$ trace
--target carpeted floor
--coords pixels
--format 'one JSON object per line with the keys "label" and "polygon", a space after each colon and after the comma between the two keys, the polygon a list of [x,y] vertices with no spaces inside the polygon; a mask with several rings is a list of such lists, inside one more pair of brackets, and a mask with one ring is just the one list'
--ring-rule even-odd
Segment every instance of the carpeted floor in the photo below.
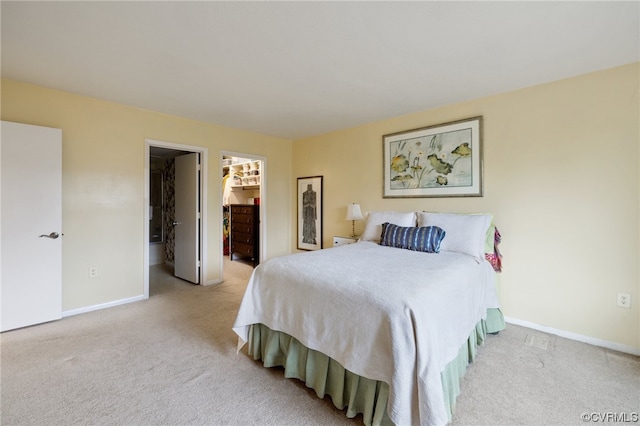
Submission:
{"label": "carpeted floor", "polygon": [[[163,266],[151,267],[151,296],[148,300],[67,318],[58,321],[4,333],[0,337],[0,424],[5,425],[361,425],[361,418],[349,419],[326,398],[322,400],[300,382],[284,378],[280,369],[266,369],[246,356],[246,351],[236,354],[236,337],[231,329],[240,300],[252,268],[246,263],[226,259],[225,264],[225,282],[216,286],[196,286],[171,277]],[[452,425],[498,425],[583,424],[582,413],[628,415],[629,419],[640,410],[640,358],[626,355],[508,324],[507,330],[489,338],[463,380]]]}

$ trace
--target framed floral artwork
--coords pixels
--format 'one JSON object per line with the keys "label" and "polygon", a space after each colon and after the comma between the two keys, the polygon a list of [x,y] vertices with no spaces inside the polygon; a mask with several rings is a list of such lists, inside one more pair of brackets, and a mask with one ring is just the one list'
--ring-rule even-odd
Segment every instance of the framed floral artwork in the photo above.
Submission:
{"label": "framed floral artwork", "polygon": [[482,196],[483,191],[482,130],[482,116],[385,135],[383,137],[383,186],[383,198],[430,197],[457,197]]}
{"label": "framed floral artwork", "polygon": [[318,250],[323,248],[322,240],[323,224],[322,216],[323,208],[323,176],[313,176],[311,177],[302,177],[297,179],[298,183],[297,196],[297,248],[304,250]]}

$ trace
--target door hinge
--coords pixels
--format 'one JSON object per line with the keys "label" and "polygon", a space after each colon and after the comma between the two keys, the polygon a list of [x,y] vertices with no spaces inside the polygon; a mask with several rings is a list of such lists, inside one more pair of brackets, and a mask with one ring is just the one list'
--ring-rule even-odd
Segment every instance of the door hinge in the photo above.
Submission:
{"label": "door hinge", "polygon": [[201,267],[201,263],[199,259],[196,263],[197,268],[198,267]]}

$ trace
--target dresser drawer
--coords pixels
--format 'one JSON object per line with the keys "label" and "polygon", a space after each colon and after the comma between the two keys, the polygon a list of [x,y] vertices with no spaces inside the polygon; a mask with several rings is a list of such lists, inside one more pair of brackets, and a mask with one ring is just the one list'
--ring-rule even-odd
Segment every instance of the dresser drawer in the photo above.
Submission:
{"label": "dresser drawer", "polygon": [[238,232],[243,233],[251,234],[253,231],[253,224],[251,223],[237,223],[233,222],[231,226],[231,232],[234,233]]}
{"label": "dresser drawer", "polygon": [[231,211],[232,214],[238,214],[253,215],[254,209],[252,206],[233,205]]}
{"label": "dresser drawer", "polygon": [[240,243],[253,244],[254,240],[254,238],[253,234],[238,232],[232,233],[231,240],[231,241],[235,243],[235,242]]}
{"label": "dresser drawer", "polygon": [[357,237],[346,237],[334,236],[333,239],[333,247],[337,247],[342,245],[355,243],[357,241]]}
{"label": "dresser drawer", "polygon": [[254,254],[254,248],[252,244],[247,244],[234,241],[232,241],[231,244],[232,248],[232,252],[237,254],[249,256],[253,256]]}
{"label": "dresser drawer", "polygon": [[252,224],[254,221],[253,215],[249,215],[240,213],[232,213],[232,222],[235,224]]}

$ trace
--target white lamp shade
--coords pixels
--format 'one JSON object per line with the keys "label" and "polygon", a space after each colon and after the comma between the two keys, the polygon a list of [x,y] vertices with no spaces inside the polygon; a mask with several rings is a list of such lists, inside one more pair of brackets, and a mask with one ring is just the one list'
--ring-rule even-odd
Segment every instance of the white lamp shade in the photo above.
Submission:
{"label": "white lamp shade", "polygon": [[354,204],[349,204],[347,208],[346,220],[359,220],[363,219],[363,217],[361,211],[360,205],[358,204],[352,203]]}

